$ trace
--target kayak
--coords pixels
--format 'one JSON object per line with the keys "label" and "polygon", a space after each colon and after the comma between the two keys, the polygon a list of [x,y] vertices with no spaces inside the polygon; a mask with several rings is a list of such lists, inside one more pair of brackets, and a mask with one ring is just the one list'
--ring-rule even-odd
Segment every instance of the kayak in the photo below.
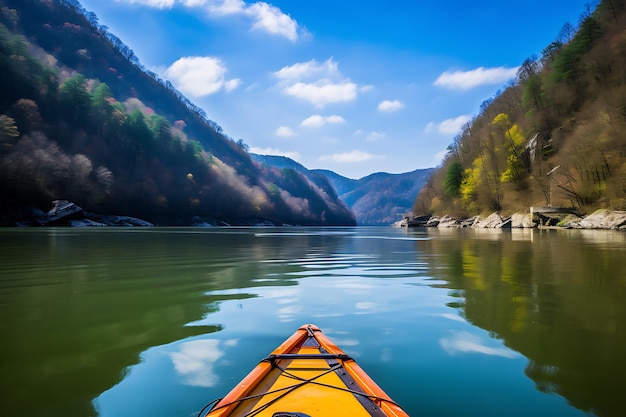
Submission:
{"label": "kayak", "polygon": [[199,413],[199,417],[249,416],[270,417],[373,416],[381,417],[390,416],[408,416],[362,369],[353,358],[347,355],[324,335],[318,327],[311,324],[302,326],[263,360],[236,386],[223,398],[208,405]]}

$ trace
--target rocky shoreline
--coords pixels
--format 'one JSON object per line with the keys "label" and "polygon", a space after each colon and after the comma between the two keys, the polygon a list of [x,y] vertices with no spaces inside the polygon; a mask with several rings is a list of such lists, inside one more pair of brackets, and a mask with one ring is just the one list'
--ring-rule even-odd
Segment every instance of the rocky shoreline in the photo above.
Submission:
{"label": "rocky shoreline", "polygon": [[[146,220],[134,217],[123,215],[105,214],[86,211],[74,203],[66,200],[54,200],[52,204],[52,208],[46,212],[38,208],[26,208],[9,211],[8,215],[2,216],[0,226],[36,227],[41,226],[82,227],[152,227],[158,225]],[[165,224],[170,226],[214,227],[219,226],[280,226],[270,221],[265,219],[250,218],[246,219],[236,218],[220,219],[209,217],[195,216],[187,221],[179,221],[174,224]]]}
{"label": "rocky shoreline", "polygon": [[[507,216],[496,211],[488,216],[475,216],[468,218],[458,218],[448,215],[441,216],[425,215],[411,218],[407,217],[393,224],[392,227],[421,227],[499,229],[541,228],[564,229],[597,229],[626,231],[626,211],[615,211],[600,209],[586,216],[576,214],[575,210],[562,208],[547,208],[532,208],[526,212],[520,212]],[[47,213],[35,207],[13,219],[10,224],[3,222],[2,226],[59,226],[82,227],[150,227],[156,225],[148,221],[129,216],[93,213],[84,210],[74,203],[64,200],[55,200],[51,209]],[[229,226],[280,226],[270,221],[261,219],[218,219],[196,216],[186,225],[198,227]]]}
{"label": "rocky shoreline", "polygon": [[486,217],[478,216],[460,219],[448,215],[440,216],[420,216],[412,218],[407,218],[393,224],[392,227],[427,227],[450,228],[500,228],[504,229],[519,228],[544,228],[567,229],[598,229],[626,231],[626,211],[613,211],[600,209],[586,216],[574,215],[571,210],[560,211],[556,210],[547,212],[537,211],[519,212],[507,217],[497,211]]}

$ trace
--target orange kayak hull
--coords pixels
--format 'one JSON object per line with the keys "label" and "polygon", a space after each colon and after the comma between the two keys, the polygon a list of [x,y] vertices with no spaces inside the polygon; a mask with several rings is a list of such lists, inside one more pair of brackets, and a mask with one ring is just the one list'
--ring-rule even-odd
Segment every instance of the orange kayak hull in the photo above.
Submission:
{"label": "orange kayak hull", "polygon": [[247,376],[210,410],[200,415],[204,417],[248,416],[271,417],[285,417],[292,416],[309,417],[332,416],[393,416],[397,417],[408,416],[363,370],[356,362],[325,336],[317,326],[310,324],[302,326],[253,369]]}

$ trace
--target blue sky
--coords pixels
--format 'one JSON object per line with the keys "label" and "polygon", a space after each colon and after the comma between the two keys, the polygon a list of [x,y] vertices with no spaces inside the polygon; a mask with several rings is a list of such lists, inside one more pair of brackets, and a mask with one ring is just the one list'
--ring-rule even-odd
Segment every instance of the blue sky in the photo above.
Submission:
{"label": "blue sky", "polygon": [[132,49],[144,66],[168,80],[197,105],[233,139],[243,139],[252,152],[288,156],[311,169],[324,168],[357,179],[374,172],[399,173],[436,166],[462,125],[478,113],[480,104],[513,79],[518,65],[531,55],[540,55],[543,48],[555,39],[566,22],[576,26],[588,0],[471,1],[459,0],[359,0],[272,0],[265,2],[234,0],[80,0],[85,9],[96,13],[100,22]]}

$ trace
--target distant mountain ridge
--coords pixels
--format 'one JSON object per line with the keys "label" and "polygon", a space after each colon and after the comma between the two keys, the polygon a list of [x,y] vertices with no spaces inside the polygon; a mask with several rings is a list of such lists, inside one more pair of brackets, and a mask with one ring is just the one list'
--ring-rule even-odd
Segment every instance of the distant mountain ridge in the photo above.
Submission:
{"label": "distant mountain ridge", "polygon": [[400,174],[393,174],[381,172],[371,174],[358,180],[347,178],[329,170],[314,169],[310,170],[292,159],[282,156],[275,156],[251,154],[254,160],[262,164],[282,169],[290,169],[310,177],[324,176],[330,183],[341,200],[355,213],[357,225],[389,225],[400,219],[403,215],[411,212],[415,198],[435,168],[422,169]]}

